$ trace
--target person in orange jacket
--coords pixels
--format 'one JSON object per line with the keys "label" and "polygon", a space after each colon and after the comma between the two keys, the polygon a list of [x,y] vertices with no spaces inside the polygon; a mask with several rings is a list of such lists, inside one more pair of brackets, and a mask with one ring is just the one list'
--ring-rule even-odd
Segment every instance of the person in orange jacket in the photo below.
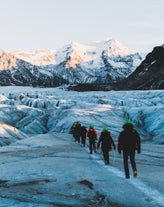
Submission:
{"label": "person in orange jacket", "polygon": [[89,129],[86,134],[89,139],[89,147],[90,153],[91,155],[94,149],[95,154],[96,152],[96,141],[98,137],[98,133],[97,132],[94,128],[94,126],[95,125],[91,124],[89,125]]}

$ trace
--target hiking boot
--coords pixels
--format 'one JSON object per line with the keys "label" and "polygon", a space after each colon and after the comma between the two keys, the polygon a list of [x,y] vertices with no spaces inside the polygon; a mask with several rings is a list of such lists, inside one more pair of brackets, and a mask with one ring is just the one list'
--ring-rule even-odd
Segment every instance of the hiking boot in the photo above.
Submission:
{"label": "hiking boot", "polygon": [[89,153],[92,154],[91,150]]}
{"label": "hiking boot", "polygon": [[137,171],[135,169],[133,172],[133,177],[136,178],[137,176]]}
{"label": "hiking boot", "polygon": [[130,179],[130,176],[128,175],[127,174],[125,178],[127,179]]}
{"label": "hiking boot", "polygon": [[105,161],[105,165],[109,165],[109,161]]}

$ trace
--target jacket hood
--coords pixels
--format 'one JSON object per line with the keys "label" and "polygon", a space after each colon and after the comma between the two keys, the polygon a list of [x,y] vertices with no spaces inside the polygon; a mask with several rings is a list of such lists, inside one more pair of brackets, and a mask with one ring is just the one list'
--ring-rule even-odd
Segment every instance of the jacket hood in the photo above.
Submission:
{"label": "jacket hood", "polygon": [[125,124],[124,123],[123,128],[124,130],[129,131],[133,130],[133,124],[129,123]]}

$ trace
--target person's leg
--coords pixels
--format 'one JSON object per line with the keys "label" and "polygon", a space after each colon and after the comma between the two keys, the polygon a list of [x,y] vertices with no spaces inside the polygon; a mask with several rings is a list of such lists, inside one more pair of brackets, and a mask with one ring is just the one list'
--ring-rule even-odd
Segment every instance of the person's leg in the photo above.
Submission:
{"label": "person's leg", "polygon": [[84,144],[84,138],[85,137],[81,136],[81,144],[85,145]]}
{"label": "person's leg", "polygon": [[102,148],[103,156],[105,165],[108,165],[109,164],[108,151],[104,148]]}
{"label": "person's leg", "polygon": [[123,151],[124,167],[124,169],[126,178],[130,178],[129,169],[128,163],[128,159],[129,153],[127,151]]}
{"label": "person's leg", "polygon": [[82,142],[83,147],[85,147],[86,138],[84,137],[80,138],[82,139],[81,144]]}
{"label": "person's leg", "polygon": [[77,140],[79,144],[80,142],[80,135],[77,135]]}
{"label": "person's leg", "polygon": [[110,164],[109,157],[109,150],[107,150],[107,160],[108,164]]}
{"label": "person's leg", "polygon": [[133,176],[136,177],[137,175],[137,171],[135,159],[135,150],[132,150],[130,153],[130,158],[131,164],[133,171]]}
{"label": "person's leg", "polygon": [[73,136],[74,138],[75,143],[77,141],[76,134],[74,134]]}
{"label": "person's leg", "polygon": [[103,156],[104,160],[105,165],[106,163],[106,158],[104,149],[102,149]]}
{"label": "person's leg", "polygon": [[95,139],[93,137],[93,140],[92,140],[94,152],[96,153],[96,148]]}
{"label": "person's leg", "polygon": [[86,137],[84,137],[83,140],[84,141],[83,145],[85,148],[86,142]]}
{"label": "person's leg", "polygon": [[106,158],[107,164],[111,163],[109,161],[109,151],[110,150],[106,149]]}
{"label": "person's leg", "polygon": [[93,139],[89,138],[89,144],[90,154],[92,154],[92,140]]}

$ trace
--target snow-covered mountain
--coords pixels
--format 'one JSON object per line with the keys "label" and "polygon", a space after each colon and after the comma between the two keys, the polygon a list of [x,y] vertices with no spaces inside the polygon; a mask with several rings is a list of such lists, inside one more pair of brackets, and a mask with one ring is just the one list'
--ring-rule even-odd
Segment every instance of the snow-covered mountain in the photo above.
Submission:
{"label": "snow-covered mountain", "polygon": [[74,42],[65,46],[62,49],[58,50],[55,56],[55,59],[57,63],[57,74],[67,80],[71,83],[105,83],[116,82],[123,79],[133,72],[137,66],[138,66],[142,59],[140,55],[122,45],[116,40],[111,39],[105,41],[93,43],[90,45],[84,45]]}
{"label": "snow-covered mountain", "polygon": [[67,45],[56,51],[52,50],[29,51],[9,53],[2,53],[0,60],[1,72],[0,81],[0,85],[28,85],[51,86],[56,86],[64,83],[101,83],[105,84],[107,83],[116,82],[123,79],[131,74],[141,62],[142,58],[140,54],[133,51],[125,47],[120,43],[113,39],[109,39],[101,42],[96,42],[89,45],[84,45],[77,43],[73,42]]}
{"label": "snow-covered mountain", "polygon": [[54,64],[56,63],[54,57],[56,50],[30,50],[26,51],[16,51],[12,53],[16,58],[23,60],[32,64],[33,65],[37,66],[41,66],[50,64]]}
{"label": "snow-covered mountain", "polygon": [[[32,64],[21,59],[18,59],[11,55],[5,55],[5,56],[6,57],[1,59],[1,66],[5,66],[5,68],[0,70],[0,85],[3,86],[15,85],[18,86],[37,86],[48,87],[53,86],[51,87],[58,86],[63,84],[67,84],[68,82],[62,78],[59,77],[49,68],[44,69],[41,67],[33,65]],[[12,63],[10,60],[10,56],[12,57]]]}
{"label": "snow-covered mountain", "polygon": [[164,45],[160,45],[162,46],[153,47],[155,48],[151,52],[147,54],[145,58],[141,63],[136,69],[135,71],[131,73],[128,77],[120,81],[115,83],[105,84],[79,84],[71,86],[68,87],[69,90],[84,91],[107,91],[112,89],[113,90],[141,90],[160,89],[164,89]]}
{"label": "snow-covered mountain", "polygon": [[8,53],[3,50],[0,49],[0,71],[2,70],[11,69],[12,69],[12,68],[17,66],[17,58],[12,54]]}

